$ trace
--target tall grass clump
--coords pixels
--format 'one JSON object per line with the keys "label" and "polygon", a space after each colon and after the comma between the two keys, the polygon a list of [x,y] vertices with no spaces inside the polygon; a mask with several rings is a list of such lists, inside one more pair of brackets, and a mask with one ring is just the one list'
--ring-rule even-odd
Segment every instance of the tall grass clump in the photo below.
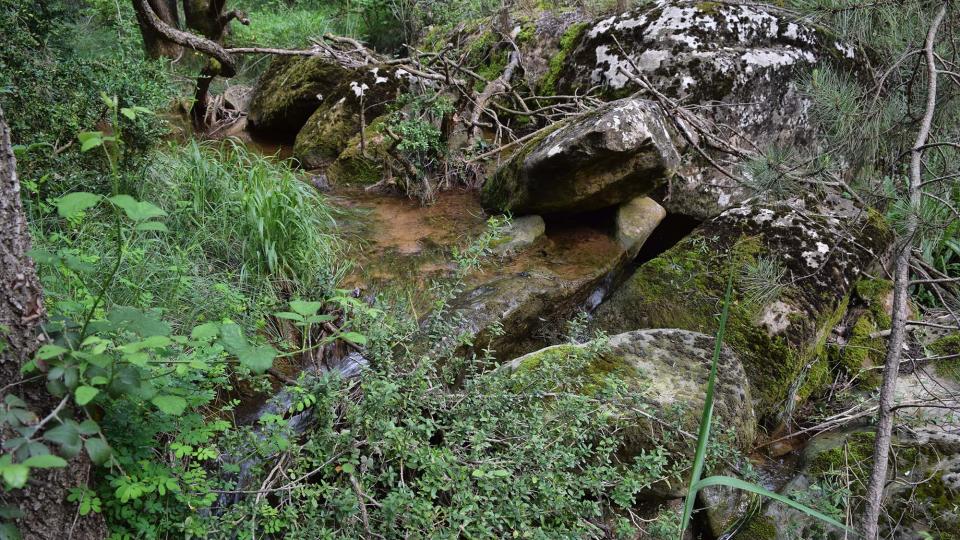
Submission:
{"label": "tall grass clump", "polygon": [[158,157],[149,174],[151,181],[144,186],[143,197],[156,201],[171,213],[173,227],[182,231],[191,231],[191,244],[222,265],[229,265],[247,278],[271,280],[288,293],[300,289],[331,288],[346,269],[337,254],[341,246],[336,235],[338,212],[311,186],[299,180],[288,163],[255,153],[237,142],[229,140],[221,143],[201,143],[192,141],[181,147],[172,146]]}
{"label": "tall grass clump", "polygon": [[[152,153],[144,169],[125,174],[120,189],[140,200],[151,201],[166,212],[166,234],[137,233],[107,294],[106,304],[159,310],[175,329],[187,328],[204,321],[234,320],[252,332],[264,328],[266,316],[291,295],[318,297],[333,290],[347,268],[337,231],[338,214],[318,192],[298,179],[289,164],[259,155],[234,142],[193,142],[169,146]],[[74,265],[110,269],[116,261],[115,250],[109,249],[113,232],[106,220],[91,211],[65,222],[50,219],[34,221],[35,246],[47,251],[69,250]],[[46,266],[41,270],[48,302],[54,310],[59,303],[90,303],[95,292],[76,272]]]}

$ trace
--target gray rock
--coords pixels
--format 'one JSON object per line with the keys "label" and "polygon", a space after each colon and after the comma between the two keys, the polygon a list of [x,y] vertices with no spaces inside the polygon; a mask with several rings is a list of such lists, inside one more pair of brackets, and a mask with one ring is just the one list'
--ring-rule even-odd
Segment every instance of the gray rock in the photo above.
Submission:
{"label": "gray rock", "polygon": [[[620,97],[642,89],[628,74],[641,76],[663,94],[686,105],[701,105],[695,109],[707,121],[732,127],[722,139],[734,145],[744,145],[743,135],[765,146],[802,147],[813,143],[813,131],[809,120],[810,100],[798,87],[799,74],[824,62],[853,73],[862,62],[861,53],[825,32],[781,14],[776,8],[762,5],[695,1],[661,0],[652,5],[595,21],[583,34],[575,49],[570,53],[558,80],[558,93],[585,92],[589,87],[600,86],[608,97]],[[688,153],[664,203],[668,211],[706,219],[745,199],[750,193],[726,176],[711,168],[697,153]]]}
{"label": "gray rock", "polygon": [[547,134],[529,142],[520,150],[485,183],[482,192],[482,204],[486,209],[499,212],[532,213],[582,212],[615,205],[649,192],[665,182],[680,161],[669,123],[657,105],[644,100],[624,99],[609,104],[589,114],[560,122]]}
{"label": "gray rock", "polygon": [[537,241],[545,233],[545,223],[542,217],[537,215],[531,215],[513,219],[510,224],[502,234],[500,241],[492,248],[493,252],[497,254],[504,255],[510,254],[525,249]]}
{"label": "gray rock", "polygon": [[[636,425],[625,433],[624,456],[631,457],[660,445],[666,446],[674,462],[690,463],[696,450],[696,435],[704,401],[714,347],[714,338],[700,333],[671,329],[630,331],[610,337],[597,355],[589,360],[585,368],[593,377],[616,375],[625,381],[631,394],[648,406],[649,414],[636,416]],[[724,347],[720,356],[714,404],[713,431],[726,442],[743,451],[748,450],[754,440],[756,423],[749,386],[741,362],[729,347]],[[548,370],[583,353],[591,344],[564,344],[550,347],[517,358],[504,366],[504,370],[513,373],[534,370]],[[686,485],[682,480],[667,487],[660,487],[658,491],[667,496],[678,497],[684,494]],[[630,406],[619,414],[632,416]],[[677,433],[677,421],[685,433]]]}
{"label": "gray rock", "polygon": [[635,198],[628,202],[621,205],[617,212],[616,221],[617,230],[616,235],[618,242],[627,252],[628,257],[633,258],[638,254],[643,245],[659,224],[666,216],[666,210],[651,198],[644,196]]}
{"label": "gray rock", "polygon": [[644,264],[595,311],[594,327],[613,333],[643,328],[679,328],[714,334],[728,275],[734,274],[735,301],[727,328],[726,341],[739,354],[753,387],[756,411],[767,420],[790,409],[829,381],[829,366],[821,353],[827,336],[845,310],[848,297],[861,271],[871,268],[888,248],[892,235],[883,220],[836,196],[817,200],[811,197],[774,203],[748,204],[730,209],[695,229],[688,237],[653,260]]}

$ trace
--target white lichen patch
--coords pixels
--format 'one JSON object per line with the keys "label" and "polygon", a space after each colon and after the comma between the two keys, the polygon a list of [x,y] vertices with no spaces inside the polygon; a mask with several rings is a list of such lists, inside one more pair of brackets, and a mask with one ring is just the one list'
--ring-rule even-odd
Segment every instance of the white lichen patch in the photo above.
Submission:
{"label": "white lichen patch", "polygon": [[790,325],[790,316],[799,312],[796,308],[782,301],[778,300],[765,307],[760,316],[759,324],[765,328],[770,336],[775,336],[785,331]]}
{"label": "white lichen patch", "polygon": [[851,59],[855,58],[855,51],[853,46],[849,44],[844,44],[839,42],[835,42],[836,49],[840,51],[845,57]]}
{"label": "white lichen patch", "polygon": [[816,242],[815,249],[802,252],[801,255],[807,265],[813,269],[819,269],[825,261],[830,250],[829,246],[822,242]]}

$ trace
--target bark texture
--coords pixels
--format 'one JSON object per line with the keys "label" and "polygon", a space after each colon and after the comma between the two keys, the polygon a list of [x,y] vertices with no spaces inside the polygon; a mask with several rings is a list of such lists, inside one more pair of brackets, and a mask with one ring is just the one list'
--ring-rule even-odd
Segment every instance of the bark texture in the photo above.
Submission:
{"label": "bark texture", "polygon": [[[34,381],[21,381],[20,366],[32,357],[43,338],[39,328],[44,318],[42,290],[32,261],[27,254],[30,248],[30,235],[22,205],[10,134],[2,109],[0,109],[0,337],[0,403],[8,392],[26,401],[31,410],[42,417],[54,409],[58,401],[41,384]],[[28,484],[23,489],[0,493],[0,503],[18,506],[25,514],[16,523],[25,539],[38,540],[72,538],[81,540],[104,538],[107,530],[99,513],[80,519],[75,504],[65,501],[69,488],[88,483],[91,465],[83,454],[74,459],[63,469],[32,469]],[[0,444],[11,434],[0,428]]]}
{"label": "bark texture", "polygon": [[[178,58],[184,51],[180,45],[166,38],[152,26],[141,11],[137,9],[137,18],[147,55],[151,58]],[[153,11],[159,19],[174,28],[179,27],[179,18],[176,0],[148,0]]]}

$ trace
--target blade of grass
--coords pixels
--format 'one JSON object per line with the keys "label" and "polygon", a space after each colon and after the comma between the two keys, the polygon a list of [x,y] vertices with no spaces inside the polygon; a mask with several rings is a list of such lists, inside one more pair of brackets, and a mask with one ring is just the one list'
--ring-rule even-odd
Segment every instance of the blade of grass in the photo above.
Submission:
{"label": "blade of grass", "polygon": [[681,539],[689,523],[693,510],[696,493],[695,488],[701,477],[706,457],[706,450],[709,437],[712,418],[715,385],[718,362],[721,351],[732,299],[733,281],[734,272],[732,266],[728,277],[721,316],[715,342],[715,346],[711,363],[711,369],[708,381],[703,412],[698,433],[698,438],[690,484],[685,502],[680,532]]}
{"label": "blade of grass", "polygon": [[716,336],[715,345],[707,387],[703,412],[698,433],[698,439],[689,488],[686,496],[679,535],[680,540],[688,526],[693,512],[696,495],[700,489],[716,485],[723,485],[752,492],[776,500],[812,517],[851,533],[854,532],[838,521],[818,511],[755,484],[727,476],[712,476],[701,480],[706,457],[706,451],[711,427],[718,362],[729,316],[729,309],[732,299],[734,270],[731,268],[727,283],[719,326]]}
{"label": "blade of grass", "polygon": [[735,478],[726,476],[713,476],[702,479],[694,485],[694,489],[698,491],[703,488],[718,485],[722,485],[755,493],[782,503],[788,506],[840,529],[853,533],[853,531],[842,523],[818,511],[775,492],[773,492],[755,484]]}

